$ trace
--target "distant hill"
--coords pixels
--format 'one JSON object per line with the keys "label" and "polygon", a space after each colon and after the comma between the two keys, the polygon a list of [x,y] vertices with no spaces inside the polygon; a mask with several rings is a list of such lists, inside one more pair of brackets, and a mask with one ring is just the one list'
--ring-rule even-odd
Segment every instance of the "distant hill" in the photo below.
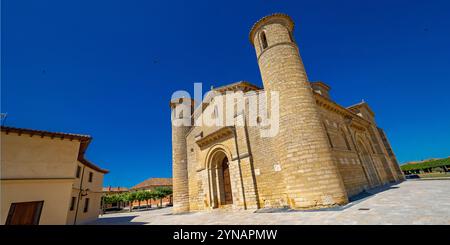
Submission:
{"label": "distant hill", "polygon": [[428,169],[432,168],[443,167],[450,168],[450,157],[446,157],[448,158],[436,159],[430,159],[418,162],[410,162],[400,166],[403,171],[415,170]]}
{"label": "distant hill", "polygon": [[400,165],[414,164],[422,163],[427,162],[438,160],[442,159],[440,158],[430,158],[428,159],[427,159],[419,161],[412,161],[404,163],[403,163]]}

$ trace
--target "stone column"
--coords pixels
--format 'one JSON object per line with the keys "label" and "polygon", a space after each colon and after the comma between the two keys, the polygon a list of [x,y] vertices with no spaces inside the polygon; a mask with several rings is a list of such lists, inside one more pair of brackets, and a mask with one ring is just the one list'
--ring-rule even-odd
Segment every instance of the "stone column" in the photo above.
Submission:
{"label": "stone column", "polygon": [[289,16],[282,14],[274,14],[263,18],[254,25],[250,33],[250,41],[255,47],[259,66],[264,86],[266,92],[279,92],[280,121],[279,132],[275,139],[278,157],[284,177],[286,186],[287,202],[292,208],[316,208],[348,203],[348,198],[339,171],[333,160],[331,151],[316,103],[296,44],[292,34],[294,24]]}
{"label": "stone column", "polygon": [[189,196],[188,179],[187,156],[186,134],[187,134],[191,127],[192,120],[191,120],[193,105],[193,101],[190,99],[181,98],[170,101],[170,105],[172,112],[172,164],[173,186],[173,212],[178,213],[189,212]]}

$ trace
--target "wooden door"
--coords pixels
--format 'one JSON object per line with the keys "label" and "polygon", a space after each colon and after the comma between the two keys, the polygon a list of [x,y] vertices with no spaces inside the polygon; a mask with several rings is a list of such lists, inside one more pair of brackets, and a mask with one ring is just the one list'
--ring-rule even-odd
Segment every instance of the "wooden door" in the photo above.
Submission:
{"label": "wooden door", "polygon": [[38,225],[44,201],[38,201],[34,202],[30,202],[14,203],[11,204],[6,223],[6,225]]}
{"label": "wooden door", "polygon": [[224,160],[222,164],[223,176],[223,180],[225,199],[225,204],[232,204],[233,202],[232,193],[230,176],[229,167],[227,159],[224,159]]}

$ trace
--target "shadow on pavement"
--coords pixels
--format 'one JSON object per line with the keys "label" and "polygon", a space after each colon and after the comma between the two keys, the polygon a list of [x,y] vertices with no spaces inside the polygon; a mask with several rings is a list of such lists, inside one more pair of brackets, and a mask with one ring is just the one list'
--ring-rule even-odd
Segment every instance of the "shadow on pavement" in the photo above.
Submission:
{"label": "shadow on pavement", "polygon": [[254,213],[275,213],[298,212],[311,212],[334,211],[341,211],[351,207],[377,194],[378,193],[393,189],[397,189],[401,187],[395,186],[400,183],[392,183],[384,186],[374,188],[369,190],[365,190],[358,194],[349,198],[349,203],[343,206],[337,206],[326,208],[317,209],[311,210],[297,210],[291,209],[287,207],[283,208],[264,208],[256,210]]}
{"label": "shadow on pavement", "polygon": [[385,191],[392,189],[397,189],[400,187],[389,185],[387,186],[379,187],[369,190],[365,190],[362,192],[350,198],[349,199],[350,202],[354,202],[365,199],[372,196]]}
{"label": "shadow on pavement", "polygon": [[138,216],[139,215],[131,215],[131,216],[111,217],[104,218],[100,218],[93,222],[88,224],[89,225],[143,225],[148,223],[146,222],[131,222],[134,218]]}

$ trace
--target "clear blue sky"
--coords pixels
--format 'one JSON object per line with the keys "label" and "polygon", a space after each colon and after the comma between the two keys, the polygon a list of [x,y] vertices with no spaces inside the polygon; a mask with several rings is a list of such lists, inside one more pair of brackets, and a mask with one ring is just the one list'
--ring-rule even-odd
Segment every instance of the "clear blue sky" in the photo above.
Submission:
{"label": "clear blue sky", "polygon": [[450,1],[409,1],[405,0],[387,1],[292,1],[267,0],[251,1],[126,1],[46,1],[3,0],[1,12],[1,112],[8,112],[7,126],[90,134],[94,139],[86,156],[97,164],[112,171],[105,178],[105,185],[131,186],[150,177],[171,177],[171,139],[169,102],[172,92],[181,89],[192,91],[194,82],[204,82],[204,89],[244,79],[261,86],[261,80],[254,51],[248,40],[248,33],[254,22],[265,15],[275,12],[290,14],[296,23],[295,34],[310,80],[325,80],[332,88],[332,96],[338,103],[347,106],[365,99],[375,111],[378,124],[387,132],[395,152],[401,162],[432,157],[450,156]]}

